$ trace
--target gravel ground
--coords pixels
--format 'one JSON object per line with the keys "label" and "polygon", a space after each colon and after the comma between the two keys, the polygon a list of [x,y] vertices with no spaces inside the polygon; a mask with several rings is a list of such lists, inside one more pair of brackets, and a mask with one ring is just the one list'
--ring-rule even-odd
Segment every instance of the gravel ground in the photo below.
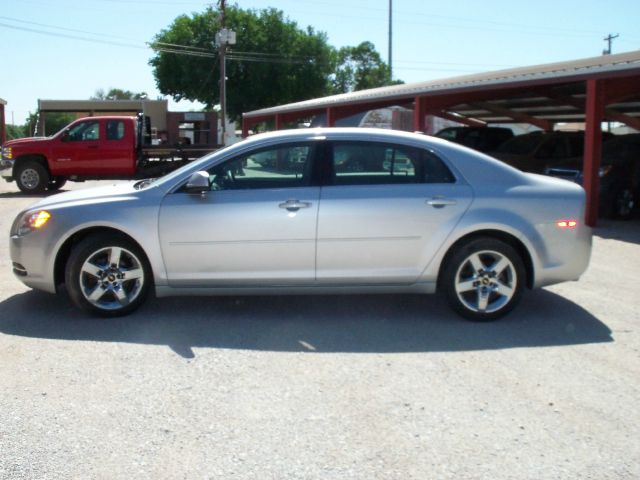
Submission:
{"label": "gravel ground", "polygon": [[[591,267],[580,281],[528,293],[516,311],[503,321],[478,325],[458,319],[437,296],[375,296],[178,298],[153,300],[128,318],[107,321],[88,317],[73,308],[67,299],[29,290],[12,276],[8,251],[8,228],[18,210],[36,199],[16,194],[16,186],[0,181],[0,434],[0,479],[122,478],[355,479],[640,479],[640,342],[638,331],[640,298],[637,277],[640,266],[640,223],[603,222],[596,232]],[[93,183],[68,185],[67,189],[85,188]]]}

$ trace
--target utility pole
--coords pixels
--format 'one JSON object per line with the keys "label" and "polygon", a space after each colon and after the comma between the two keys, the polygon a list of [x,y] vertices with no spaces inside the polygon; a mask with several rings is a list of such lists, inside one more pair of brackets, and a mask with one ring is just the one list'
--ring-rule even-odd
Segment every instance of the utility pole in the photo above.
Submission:
{"label": "utility pole", "polygon": [[392,0],[389,0],[388,25],[388,60],[390,75],[390,79],[393,79],[392,58]]}
{"label": "utility pole", "polygon": [[220,79],[219,83],[220,93],[220,113],[222,145],[225,145],[226,139],[226,64],[225,57],[227,45],[234,45],[236,42],[236,32],[230,30],[225,27],[225,12],[226,4],[225,0],[218,0],[220,12],[219,18],[220,20],[220,29],[216,35],[216,44],[219,49],[220,71]]}
{"label": "utility pole", "polygon": [[224,147],[226,139],[226,63],[225,59],[226,47],[226,42],[224,41],[222,32],[225,30],[225,0],[219,0],[220,16],[220,30],[217,36],[217,39],[219,48],[220,70],[220,79],[219,83],[220,101],[221,143]]}
{"label": "utility pole", "polygon": [[619,34],[613,35],[613,36],[610,34],[602,40],[607,41],[608,45],[607,49],[603,50],[603,55],[607,55],[611,54],[612,40],[619,37]]}

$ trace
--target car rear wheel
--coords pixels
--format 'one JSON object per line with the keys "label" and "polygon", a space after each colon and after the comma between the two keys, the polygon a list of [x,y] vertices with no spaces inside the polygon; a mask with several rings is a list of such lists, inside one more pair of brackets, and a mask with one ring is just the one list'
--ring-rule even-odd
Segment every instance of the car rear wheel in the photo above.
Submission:
{"label": "car rear wheel", "polygon": [[40,163],[36,161],[25,161],[19,165],[15,177],[18,188],[23,192],[28,193],[43,192],[46,188],[50,179],[46,168]]}
{"label": "car rear wheel", "polygon": [[143,302],[148,293],[152,279],[150,266],[143,252],[131,241],[123,237],[111,234],[90,235],[73,248],[67,263],[65,275],[66,286],[72,302],[79,307],[92,313],[108,317],[113,317],[127,314],[138,308]]}
{"label": "car rear wheel", "polygon": [[523,262],[516,250],[505,242],[491,238],[479,238],[458,246],[446,263],[442,278],[445,294],[449,303],[454,310],[465,318],[476,321],[489,321],[502,317],[512,310],[521,299],[525,278],[525,270]]}

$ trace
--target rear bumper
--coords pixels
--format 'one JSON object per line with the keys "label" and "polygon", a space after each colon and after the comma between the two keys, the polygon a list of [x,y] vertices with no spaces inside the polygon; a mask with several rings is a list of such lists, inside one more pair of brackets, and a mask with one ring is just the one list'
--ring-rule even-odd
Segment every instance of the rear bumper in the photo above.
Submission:
{"label": "rear bumper", "polygon": [[546,225],[538,230],[545,240],[545,248],[540,258],[541,262],[535,276],[534,287],[536,288],[566,281],[578,280],[588,267],[590,261],[592,246],[592,229],[586,225],[582,224],[578,228],[561,231],[554,225]]}

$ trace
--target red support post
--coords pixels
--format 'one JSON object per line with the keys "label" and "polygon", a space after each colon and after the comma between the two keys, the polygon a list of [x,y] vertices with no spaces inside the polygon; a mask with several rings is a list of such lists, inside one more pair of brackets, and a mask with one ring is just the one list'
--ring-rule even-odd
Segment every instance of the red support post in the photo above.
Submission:
{"label": "red support post", "polygon": [[281,115],[280,114],[276,114],[275,117],[275,129],[277,130],[281,130],[283,125],[283,120]]}
{"label": "red support post", "polygon": [[602,141],[601,123],[603,119],[605,94],[603,85],[601,81],[594,79],[589,79],[587,82],[587,90],[585,120],[585,144],[584,153],[583,176],[584,187],[586,191],[587,201],[585,219],[586,223],[590,226],[595,226],[597,222],[599,199],[599,170],[601,157]]}
{"label": "red support post", "polygon": [[425,132],[426,101],[426,98],[422,97],[416,97],[414,104],[414,110],[413,123],[414,131],[419,132]]}
{"label": "red support post", "polygon": [[6,133],[5,114],[4,105],[1,100],[0,103],[0,145],[4,144],[6,140]]}
{"label": "red support post", "polygon": [[242,122],[242,138],[247,138],[249,135],[249,124],[248,119],[243,117]]}
{"label": "red support post", "polygon": [[335,119],[335,114],[334,110],[330,107],[329,106],[326,110],[326,126],[329,127],[334,127],[336,118]]}

